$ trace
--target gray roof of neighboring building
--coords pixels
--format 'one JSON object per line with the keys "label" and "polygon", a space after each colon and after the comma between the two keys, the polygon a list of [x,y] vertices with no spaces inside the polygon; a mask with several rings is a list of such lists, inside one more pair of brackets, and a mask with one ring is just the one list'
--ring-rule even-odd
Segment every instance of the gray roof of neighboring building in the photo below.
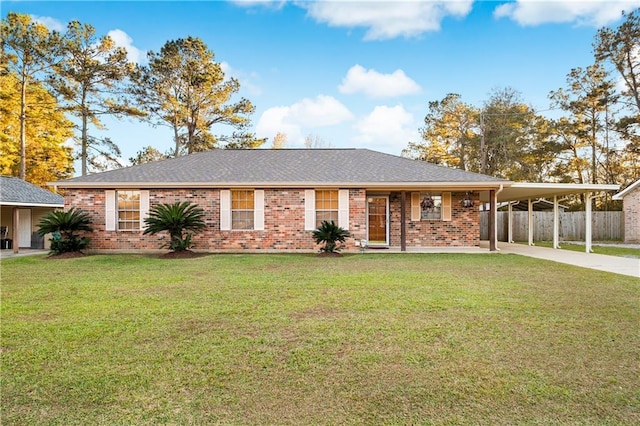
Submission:
{"label": "gray roof of neighboring building", "polygon": [[399,184],[406,183],[484,183],[496,185],[510,181],[489,176],[436,165],[422,161],[409,159],[366,149],[258,149],[254,150],[216,150],[84,176],[54,183],[59,186],[103,187],[108,184],[214,184],[218,185],[231,184],[336,184],[353,185],[361,183]]}
{"label": "gray roof of neighboring building", "polygon": [[64,203],[64,198],[48,190],[44,189],[15,177],[4,176],[0,176],[0,204],[4,205],[49,206],[56,206],[63,207]]}

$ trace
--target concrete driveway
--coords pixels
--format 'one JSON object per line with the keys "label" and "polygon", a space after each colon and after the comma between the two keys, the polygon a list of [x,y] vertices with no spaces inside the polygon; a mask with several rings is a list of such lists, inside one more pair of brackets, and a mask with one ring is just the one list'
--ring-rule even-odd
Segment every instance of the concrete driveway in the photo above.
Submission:
{"label": "concrete driveway", "polygon": [[556,249],[511,243],[499,243],[500,253],[510,253],[542,259],[588,268],[640,278],[640,259],[635,258],[630,258],[572,251],[568,250]]}
{"label": "concrete driveway", "polygon": [[20,249],[18,254],[15,253],[11,250],[0,250],[0,259],[5,259],[17,257],[46,254],[50,252],[48,250],[34,249]]}

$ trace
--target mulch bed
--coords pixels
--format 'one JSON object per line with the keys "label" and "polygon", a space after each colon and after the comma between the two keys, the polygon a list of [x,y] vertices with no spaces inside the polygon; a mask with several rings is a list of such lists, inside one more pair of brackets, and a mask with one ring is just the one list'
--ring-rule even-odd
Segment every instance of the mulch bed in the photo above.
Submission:
{"label": "mulch bed", "polygon": [[340,253],[336,252],[320,252],[319,254],[318,252],[318,257],[340,257],[344,256]]}

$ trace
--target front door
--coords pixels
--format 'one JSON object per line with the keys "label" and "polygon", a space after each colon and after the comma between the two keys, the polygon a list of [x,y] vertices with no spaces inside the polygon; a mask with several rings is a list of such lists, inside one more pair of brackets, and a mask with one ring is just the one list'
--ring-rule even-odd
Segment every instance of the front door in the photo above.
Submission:
{"label": "front door", "polygon": [[388,237],[388,196],[371,196],[367,198],[367,213],[368,217],[367,234],[368,245],[383,245],[385,246],[389,244]]}
{"label": "front door", "polygon": [[[32,223],[31,210],[29,209],[19,209],[18,212],[19,221],[18,234],[18,248],[31,248],[31,243]],[[16,243],[14,240],[14,244]]]}

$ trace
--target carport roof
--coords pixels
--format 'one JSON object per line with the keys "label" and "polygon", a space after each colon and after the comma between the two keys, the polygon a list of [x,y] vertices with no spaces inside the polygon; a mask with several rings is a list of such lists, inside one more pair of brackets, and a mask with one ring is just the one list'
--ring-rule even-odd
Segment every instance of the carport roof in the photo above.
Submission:
{"label": "carport roof", "polygon": [[584,184],[562,183],[541,183],[515,182],[498,193],[497,196],[498,202],[504,202],[531,199],[548,198],[555,196],[561,197],[573,194],[577,194],[589,192],[616,191],[619,189],[619,185],[605,184]]}
{"label": "carport roof", "polygon": [[30,183],[14,177],[4,176],[0,176],[0,205],[23,206],[54,207],[58,207],[62,208],[64,205],[64,198],[48,190],[41,188]]}

